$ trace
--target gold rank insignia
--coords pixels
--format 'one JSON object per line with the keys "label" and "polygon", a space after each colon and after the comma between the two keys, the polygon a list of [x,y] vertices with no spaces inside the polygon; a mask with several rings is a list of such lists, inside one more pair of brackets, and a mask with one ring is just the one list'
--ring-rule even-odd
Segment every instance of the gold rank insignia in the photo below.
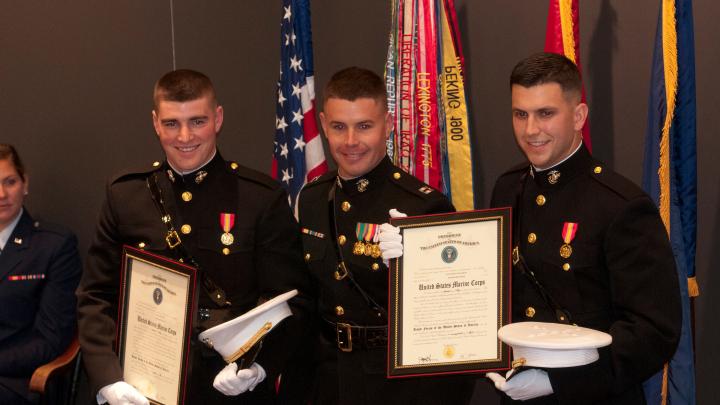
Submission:
{"label": "gold rank insignia", "polygon": [[224,233],[221,235],[220,240],[223,245],[229,246],[234,242],[234,238],[230,231],[233,228],[235,220],[235,214],[227,213],[220,213],[220,224],[222,229]]}
{"label": "gold rank insignia", "polygon": [[548,173],[548,182],[553,185],[557,183],[561,175],[561,173],[560,172],[556,170],[553,170]]}
{"label": "gold rank insignia", "polygon": [[359,180],[358,180],[356,184],[358,192],[364,192],[366,191],[369,184],[369,180],[363,178]]}

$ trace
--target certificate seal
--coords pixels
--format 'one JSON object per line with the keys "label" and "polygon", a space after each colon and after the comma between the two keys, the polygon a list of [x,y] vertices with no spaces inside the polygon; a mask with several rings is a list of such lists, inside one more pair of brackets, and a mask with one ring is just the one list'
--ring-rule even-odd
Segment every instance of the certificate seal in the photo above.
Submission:
{"label": "certificate seal", "polygon": [[454,357],[455,353],[455,348],[451,345],[445,345],[443,349],[443,355],[445,358],[450,359]]}
{"label": "certificate seal", "polygon": [[450,263],[454,262],[457,258],[458,257],[458,253],[457,249],[453,246],[448,246],[443,249],[441,253],[441,257],[444,262],[449,264]]}
{"label": "certificate seal", "polygon": [[159,288],[155,288],[153,292],[153,301],[158,305],[162,302],[163,298],[162,290]]}

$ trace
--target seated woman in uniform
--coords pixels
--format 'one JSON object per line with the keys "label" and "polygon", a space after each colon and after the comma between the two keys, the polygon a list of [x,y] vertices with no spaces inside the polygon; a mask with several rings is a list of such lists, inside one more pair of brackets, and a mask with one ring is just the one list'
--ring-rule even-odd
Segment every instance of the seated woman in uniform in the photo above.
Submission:
{"label": "seated woman in uniform", "polygon": [[52,360],[64,351],[73,338],[76,327],[76,301],[74,293],[81,275],[81,263],[77,249],[77,239],[68,229],[33,219],[23,205],[28,192],[28,177],[19,156],[13,146],[0,143],[0,404],[22,404],[28,402],[28,388],[29,380],[35,368]]}

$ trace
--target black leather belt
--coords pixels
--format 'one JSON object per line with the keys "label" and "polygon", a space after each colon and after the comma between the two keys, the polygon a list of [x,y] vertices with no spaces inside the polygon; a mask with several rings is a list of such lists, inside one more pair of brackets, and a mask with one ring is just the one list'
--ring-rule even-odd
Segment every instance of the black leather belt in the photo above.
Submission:
{"label": "black leather belt", "polygon": [[388,330],[387,326],[359,326],[346,323],[336,323],[328,320],[324,320],[324,331],[326,336],[337,343],[338,349],[344,352],[350,352],[354,349],[369,349],[387,346],[387,336]]}

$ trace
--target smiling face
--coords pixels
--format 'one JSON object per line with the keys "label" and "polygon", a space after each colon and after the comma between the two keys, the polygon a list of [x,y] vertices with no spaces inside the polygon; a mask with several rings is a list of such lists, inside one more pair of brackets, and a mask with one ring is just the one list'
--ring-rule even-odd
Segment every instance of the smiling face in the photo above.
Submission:
{"label": "smiling face", "polygon": [[580,102],[580,95],[573,92],[563,92],[561,87],[558,83],[551,82],[528,87],[524,87],[518,84],[512,85],[512,103],[513,125],[516,142],[527,158],[538,170],[547,169],[557,164],[570,155],[579,145],[582,139],[581,130],[587,117],[588,108],[586,104]]}
{"label": "smiling face", "polygon": [[326,100],[324,107],[324,111],[320,113],[320,118],[323,129],[328,142],[330,151],[338,167],[338,174],[344,178],[353,178],[361,176],[375,168],[386,155],[386,143],[392,127],[391,116],[382,101],[367,97],[358,98],[353,101],[334,97]]}
{"label": "smiling face", "polygon": [[0,159],[0,231],[4,230],[16,217],[19,213],[23,205],[24,198],[28,191],[28,182],[18,172],[12,162],[8,159]]}
{"label": "smiling face", "polygon": [[210,159],[216,148],[216,140],[223,121],[223,110],[221,106],[217,105],[211,96],[206,95],[197,99],[182,102],[163,100],[158,101],[156,109],[152,113],[154,127],[169,163],[177,170],[186,171],[195,170]]}

